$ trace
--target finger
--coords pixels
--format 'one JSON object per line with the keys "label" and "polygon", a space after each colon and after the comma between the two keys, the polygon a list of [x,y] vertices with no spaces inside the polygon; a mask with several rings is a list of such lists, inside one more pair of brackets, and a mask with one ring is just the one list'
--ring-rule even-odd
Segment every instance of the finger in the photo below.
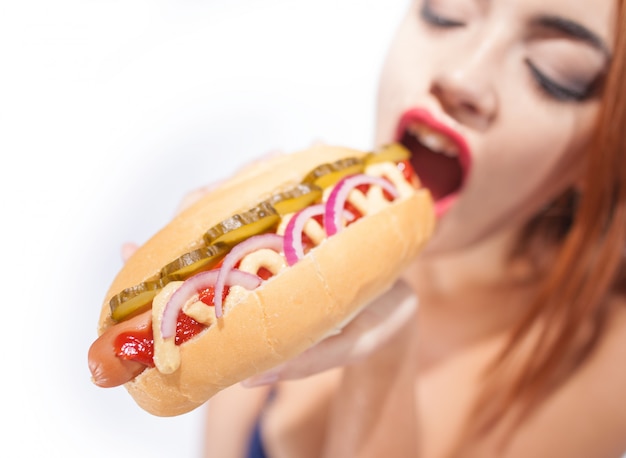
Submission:
{"label": "finger", "polygon": [[130,257],[135,253],[138,248],[137,244],[131,242],[127,242],[122,245],[121,250],[121,257],[123,261],[123,262],[127,262]]}
{"label": "finger", "polygon": [[180,213],[198,201],[204,196],[213,190],[220,186],[220,184],[224,182],[224,180],[220,180],[212,183],[206,186],[201,187],[194,190],[185,195],[175,210],[176,215]]}
{"label": "finger", "polygon": [[283,155],[285,153],[281,150],[275,149],[277,150],[272,150],[262,155],[243,165],[236,171],[235,175],[242,173],[252,170],[259,165],[272,159]]}
{"label": "finger", "polygon": [[388,292],[381,296],[365,309],[358,320],[354,320],[345,330],[349,335],[347,341],[355,341],[349,348],[348,359],[350,363],[358,362],[367,357],[379,347],[389,342],[396,333],[406,326],[411,326],[415,325],[415,319],[418,306],[418,299],[414,291],[403,281],[399,279]]}
{"label": "finger", "polygon": [[414,293],[406,283],[399,281],[387,292],[374,301],[360,314],[341,330],[339,334],[329,337],[304,352],[296,358],[268,371],[245,380],[242,385],[249,387],[271,384],[281,380],[289,380],[302,378],[340,366],[348,365],[361,361],[377,349],[389,341],[393,335],[405,326],[411,325],[417,309],[418,301]]}
{"label": "finger", "polygon": [[[179,204],[175,211],[176,215],[180,213],[198,201],[203,197],[223,184],[228,180],[225,179],[219,180],[194,190],[185,195]],[[243,173],[249,170],[253,170],[259,164],[272,158],[282,155],[283,153],[278,150],[274,150],[267,153],[241,167],[236,171],[235,175]]]}

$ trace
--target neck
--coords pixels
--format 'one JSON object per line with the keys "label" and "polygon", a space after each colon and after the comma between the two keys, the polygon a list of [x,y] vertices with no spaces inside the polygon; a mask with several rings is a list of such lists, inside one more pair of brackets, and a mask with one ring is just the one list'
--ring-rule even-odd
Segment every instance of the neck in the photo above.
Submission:
{"label": "neck", "polygon": [[532,272],[527,262],[511,259],[509,255],[512,245],[516,238],[513,232],[501,234],[471,248],[452,253],[428,253],[417,259],[407,271],[405,279],[416,291],[420,301],[418,326],[422,348],[427,360],[438,360],[460,348],[465,348],[508,332],[531,301],[536,288],[536,282],[532,280]]}

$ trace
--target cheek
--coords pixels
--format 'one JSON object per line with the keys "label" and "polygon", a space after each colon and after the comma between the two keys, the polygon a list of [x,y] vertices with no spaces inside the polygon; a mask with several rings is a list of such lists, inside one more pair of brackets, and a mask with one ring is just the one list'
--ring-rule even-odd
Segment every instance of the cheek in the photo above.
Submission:
{"label": "cheek", "polygon": [[503,128],[489,141],[488,137],[485,145],[491,160],[486,162],[492,167],[491,173],[503,173],[518,181],[533,175],[539,178],[547,176],[557,176],[563,171],[571,169],[571,162],[577,160],[587,145],[592,132],[595,109],[591,106],[566,109],[562,106],[556,108],[550,107],[546,109],[535,99],[532,105],[517,104],[517,111],[511,114],[502,124]]}
{"label": "cheek", "polygon": [[484,169],[488,173],[522,182],[530,177],[540,177],[557,168],[558,164],[566,161],[571,154],[570,142],[572,135],[560,135],[556,127],[547,131],[540,129],[529,129],[525,126],[512,129],[508,134],[504,135],[489,147],[488,153],[492,158]]}
{"label": "cheek", "polygon": [[[527,220],[564,188],[570,185],[575,179],[573,163],[578,162],[580,148],[577,144],[579,137],[574,129],[575,123],[567,122],[556,122],[546,119],[543,124],[534,122],[502,134],[499,140],[487,148],[482,158],[484,167],[476,166],[476,175],[471,178],[476,190],[471,195],[475,206],[481,205],[493,208],[492,220]],[[540,122],[541,116],[534,119]]]}
{"label": "cheek", "polygon": [[388,140],[393,137],[393,127],[392,127],[394,108],[398,103],[402,89],[400,83],[404,57],[401,52],[402,40],[399,32],[389,49],[383,65],[379,80],[378,95],[377,120],[377,142],[380,143]]}
{"label": "cheek", "polygon": [[376,137],[377,143],[384,143],[394,140],[397,123],[401,114],[407,109],[414,106],[423,104],[429,93],[429,81],[428,70],[424,65],[416,71],[408,59],[404,58],[388,60],[380,77],[378,91]]}
{"label": "cheek", "polygon": [[393,82],[393,76],[386,66],[383,70],[379,81],[377,105],[376,120],[376,136],[375,141],[377,145],[383,144],[393,139],[394,133],[394,111],[393,107],[395,104],[393,100],[395,92],[391,89],[396,87]]}
{"label": "cheek", "polygon": [[504,182],[518,183],[521,187],[525,186],[525,179],[532,182],[544,180],[546,176],[553,178],[572,169],[571,164],[586,146],[591,135],[597,113],[597,102],[589,102],[582,104],[557,102],[539,94],[537,89],[526,73],[517,74],[507,67],[498,86],[499,104],[500,108],[496,122],[479,137],[475,137],[474,148],[477,160],[483,167],[477,167],[477,172],[481,171],[481,180],[488,176],[502,176]]}
{"label": "cheek", "polygon": [[405,24],[399,30],[387,54],[379,80],[377,109],[376,140],[377,144],[390,142],[394,139],[396,126],[401,113],[409,107],[422,103],[429,94],[432,70],[431,66],[433,61],[425,41],[417,38],[417,33],[414,27],[410,27]]}
{"label": "cheek", "polygon": [[492,132],[473,145],[475,154],[475,165],[473,173],[461,198],[441,222],[432,248],[434,252],[443,252],[467,247],[492,237],[496,234],[522,226],[556,196],[575,182],[579,172],[578,168],[592,128],[592,112],[585,116],[561,113],[557,118],[535,109],[532,116],[528,116],[525,123],[510,124],[496,132]]}

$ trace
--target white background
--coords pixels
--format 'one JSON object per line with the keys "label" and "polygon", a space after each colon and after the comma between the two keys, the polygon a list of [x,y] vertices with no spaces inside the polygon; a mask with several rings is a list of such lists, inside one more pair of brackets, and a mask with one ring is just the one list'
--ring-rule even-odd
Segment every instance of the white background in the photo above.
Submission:
{"label": "white background", "polygon": [[138,408],[124,389],[98,389],[90,383],[86,354],[93,339],[100,305],[109,284],[121,264],[119,249],[124,241],[142,242],[168,221],[185,192],[224,176],[252,158],[275,149],[293,152],[317,140],[360,148],[371,147],[376,86],[380,66],[393,29],[405,9],[407,0],[186,0],[36,1],[4,1],[0,7],[0,194],[1,204],[0,255],[2,299],[0,328],[1,360],[0,416],[5,426],[0,443],[0,456],[93,457],[192,457],[200,455],[203,408],[177,418],[155,418]]}

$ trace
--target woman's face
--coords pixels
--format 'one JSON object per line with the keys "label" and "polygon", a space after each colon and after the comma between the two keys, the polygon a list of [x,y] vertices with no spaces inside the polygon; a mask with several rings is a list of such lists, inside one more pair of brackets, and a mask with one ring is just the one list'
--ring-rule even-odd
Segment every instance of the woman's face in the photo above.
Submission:
{"label": "woman's face", "polygon": [[575,182],[582,158],[581,153],[590,137],[599,103],[598,88],[610,60],[616,0],[421,0],[414,3],[398,31],[383,70],[379,95],[377,138],[379,144],[400,140],[413,151],[413,163],[422,180],[436,198],[439,221],[437,232],[428,251],[447,251],[469,246],[499,232],[520,226],[554,197]]}

